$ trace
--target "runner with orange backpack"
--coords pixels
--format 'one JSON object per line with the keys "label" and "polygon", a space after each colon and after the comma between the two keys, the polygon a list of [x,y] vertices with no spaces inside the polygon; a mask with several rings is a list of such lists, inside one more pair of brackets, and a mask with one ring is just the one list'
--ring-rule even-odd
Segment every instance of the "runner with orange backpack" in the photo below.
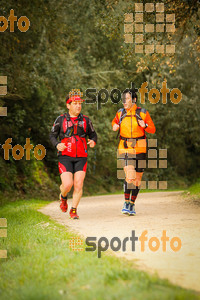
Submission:
{"label": "runner with orange backpack", "polygon": [[122,210],[122,214],[132,215],[136,215],[135,208],[135,201],[139,192],[140,188],[141,180],[143,175],[144,169],[144,163],[143,163],[146,159],[146,150],[147,146],[146,139],[146,132],[154,134],[156,129],[148,111],[143,108],[137,107],[136,103],[137,99],[137,95],[134,89],[126,89],[122,95],[122,99],[124,107],[123,109],[118,110],[115,117],[112,122],[113,131],[119,130],[120,136],[120,141],[118,147],[118,158],[123,160],[124,171],[125,173],[124,189],[124,193],[125,201]]}

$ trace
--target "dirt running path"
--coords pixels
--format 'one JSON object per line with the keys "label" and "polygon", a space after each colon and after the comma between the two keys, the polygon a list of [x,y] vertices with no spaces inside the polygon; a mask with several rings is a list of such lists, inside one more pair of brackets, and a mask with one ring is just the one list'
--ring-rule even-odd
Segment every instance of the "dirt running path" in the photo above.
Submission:
{"label": "dirt running path", "polygon": [[[140,242],[136,242],[136,248],[134,253],[131,249],[131,241],[127,241],[127,248],[125,252],[112,252],[116,255],[125,257],[130,260],[134,259],[140,269],[153,273],[156,272],[160,277],[169,279],[173,283],[188,288],[200,291],[200,286],[199,282],[200,274],[200,207],[191,203],[189,203],[180,196],[180,192],[157,192],[151,193],[139,194],[136,205],[137,216],[131,217],[121,214],[121,209],[123,202],[123,195],[117,195],[88,197],[82,198],[79,207],[78,211],[80,218],[79,220],[70,220],[68,215],[60,211],[58,202],[53,202],[41,209],[39,211],[64,225],[69,229],[84,237],[97,237],[97,241],[102,236],[106,237],[109,241],[114,237],[118,237],[123,240],[126,237],[130,237],[133,229],[135,233],[138,238],[144,230],[148,230],[147,236],[148,240],[145,244],[145,251],[141,253]],[[160,239],[162,235],[164,229],[171,241],[172,237],[179,237],[183,243],[181,249],[177,252],[172,251],[168,241],[166,252],[162,252],[162,243]],[[159,248],[156,252],[152,252],[148,246],[148,242],[151,237],[157,237],[161,243]],[[102,251],[102,256],[105,255]]]}

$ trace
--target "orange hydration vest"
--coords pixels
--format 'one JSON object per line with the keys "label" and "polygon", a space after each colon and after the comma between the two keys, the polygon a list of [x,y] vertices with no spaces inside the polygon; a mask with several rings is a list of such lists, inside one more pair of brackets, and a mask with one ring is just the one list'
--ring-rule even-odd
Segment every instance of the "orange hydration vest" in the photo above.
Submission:
{"label": "orange hydration vest", "polygon": [[[112,126],[116,124],[120,125],[120,141],[118,147],[118,153],[119,155],[124,153],[133,154],[146,153],[146,137],[145,132],[154,134],[156,130],[153,122],[147,110],[143,108],[139,108],[135,103],[131,108],[127,110],[123,109],[118,110],[115,117],[112,122]],[[139,125],[137,120],[138,118],[144,120],[145,123],[147,128],[143,128]]]}

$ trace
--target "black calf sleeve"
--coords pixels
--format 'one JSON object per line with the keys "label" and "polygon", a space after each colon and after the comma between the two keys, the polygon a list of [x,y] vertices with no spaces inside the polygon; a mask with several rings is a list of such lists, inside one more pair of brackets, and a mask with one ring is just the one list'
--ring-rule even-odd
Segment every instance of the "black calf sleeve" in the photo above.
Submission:
{"label": "black calf sleeve", "polygon": [[128,189],[128,184],[125,179],[124,184],[124,196],[126,201],[130,200],[130,197],[131,189]]}
{"label": "black calf sleeve", "polygon": [[132,191],[131,200],[131,202],[135,202],[136,199],[140,189],[139,190],[138,186],[136,186],[135,189],[130,190]]}

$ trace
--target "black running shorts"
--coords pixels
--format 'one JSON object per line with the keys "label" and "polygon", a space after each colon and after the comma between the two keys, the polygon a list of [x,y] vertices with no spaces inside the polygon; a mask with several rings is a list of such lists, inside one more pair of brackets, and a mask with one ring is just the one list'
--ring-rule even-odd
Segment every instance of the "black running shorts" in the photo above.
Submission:
{"label": "black running shorts", "polygon": [[146,153],[141,153],[137,154],[133,154],[135,155],[127,154],[122,154],[117,158],[123,160],[124,160],[124,162],[123,166],[133,165],[135,169],[135,171],[139,173],[140,172],[144,172],[144,168],[140,167],[138,162],[142,160],[143,161],[147,160],[146,159]]}
{"label": "black running shorts", "polygon": [[59,156],[58,159],[58,163],[59,173],[61,174],[64,172],[70,172],[74,174],[75,173],[78,171],[82,171],[86,172],[87,164],[87,157],[75,157],[63,156]]}

